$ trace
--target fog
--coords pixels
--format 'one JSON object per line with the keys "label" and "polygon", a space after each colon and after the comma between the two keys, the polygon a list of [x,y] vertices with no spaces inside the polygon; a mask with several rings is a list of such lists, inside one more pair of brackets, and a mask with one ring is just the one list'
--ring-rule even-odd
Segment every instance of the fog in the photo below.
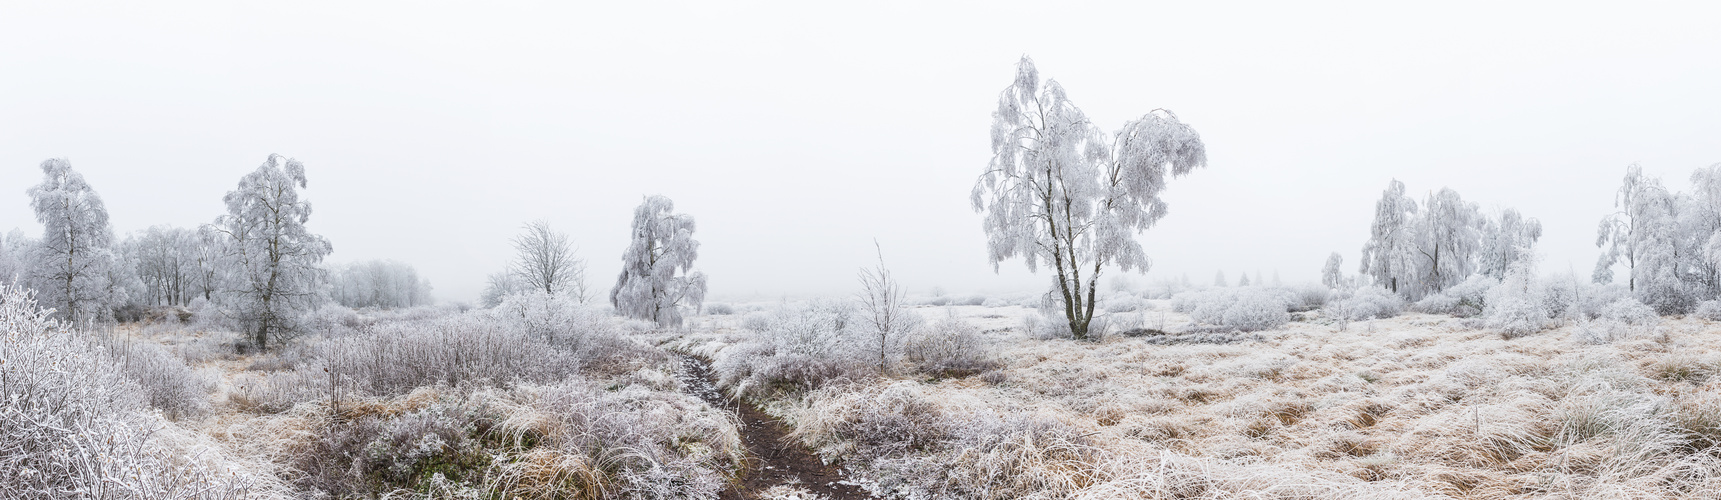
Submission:
{"label": "fog", "polygon": [[1588,273],[1596,259],[1595,230],[1632,162],[1678,189],[1693,169],[1721,162],[1721,31],[1713,29],[1714,6],[1672,5],[1579,9],[1569,5],[1442,4],[1428,8],[1281,4],[1113,5],[868,3],[863,7],[760,3],[483,4],[213,3],[28,3],[0,6],[0,228],[39,232],[24,189],[41,181],[40,161],[63,156],[100,192],[120,234],[160,224],[194,227],[222,213],[221,196],[273,152],[305,162],[315,211],[308,226],[333,242],[332,263],[389,258],[414,265],[444,301],[470,301],[512,255],[508,240],[528,221],[542,219],[574,238],[595,290],[607,291],[618,271],[633,208],[647,195],[663,194],[698,220],[699,262],[716,299],[853,292],[856,269],[873,263],[875,239],[893,271],[912,292],[1031,290],[1049,281],[1008,260],[994,273],[968,192],[989,158],[991,113],[1020,56],[1029,55],[1100,125],[1109,130],[1156,108],[1169,108],[1203,135],[1210,165],[1170,184],[1171,215],[1139,237],[1156,264],[1137,283],[1183,275],[1208,283],[1215,270],[1310,282],[1330,252],[1341,251],[1352,274],[1377,198],[1390,179],[1404,180],[1414,198],[1447,185],[1490,212],[1511,206],[1544,222],[1543,271]]}

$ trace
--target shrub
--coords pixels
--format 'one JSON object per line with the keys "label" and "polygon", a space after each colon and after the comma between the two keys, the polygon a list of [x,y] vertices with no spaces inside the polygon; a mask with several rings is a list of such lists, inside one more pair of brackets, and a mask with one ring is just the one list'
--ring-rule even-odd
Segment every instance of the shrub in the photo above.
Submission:
{"label": "shrub", "polygon": [[[532,323],[543,330],[498,324],[479,313],[443,319],[423,325],[388,324],[377,327],[371,333],[327,340],[318,346],[319,356],[343,383],[376,395],[404,394],[419,386],[442,384],[454,386],[470,382],[502,384],[518,381],[546,383],[561,379],[578,371],[582,358],[600,357],[589,351],[614,344],[598,341],[603,334],[573,331],[576,327],[566,324]],[[568,342],[572,338],[581,339],[578,343]]]}
{"label": "shrub", "polygon": [[735,310],[733,306],[725,303],[713,303],[704,305],[704,312],[709,315],[730,315],[735,314]]}
{"label": "shrub", "polygon": [[1456,285],[1449,287],[1441,292],[1430,295],[1417,302],[1413,307],[1414,311],[1430,314],[1438,314],[1464,318],[1480,315],[1486,309],[1489,290],[1499,285],[1499,281],[1491,277],[1477,274]]}
{"label": "shrub", "polygon": [[920,327],[909,338],[905,347],[905,360],[919,372],[939,377],[965,377],[991,370],[999,366],[979,328],[951,314],[942,320]]}
{"label": "shrub", "polygon": [[1230,329],[1249,331],[1272,329],[1283,325],[1289,321],[1288,309],[1284,296],[1276,292],[1254,287],[1241,288],[1217,288],[1204,291],[1181,294],[1173,299],[1174,310],[1186,310],[1196,324],[1217,326]]}
{"label": "shrub", "polygon": [[1699,303],[1693,314],[1697,317],[1707,320],[1714,321],[1721,321],[1721,301],[1715,300],[1709,300]]}
{"label": "shrub", "polygon": [[142,387],[145,399],[150,406],[162,411],[169,419],[201,416],[209,410],[206,388],[214,384],[202,374],[196,373],[163,346],[148,342],[137,342],[124,345],[115,353],[122,372]]}
{"label": "shrub", "polygon": [[1506,279],[1487,293],[1485,313],[1487,327],[1500,331],[1505,338],[1516,338],[1539,332],[1547,327],[1549,315],[1545,308],[1541,284],[1527,274],[1527,270],[1520,268],[1509,272]]}
{"label": "shrub", "polygon": [[88,337],[52,320],[35,303],[31,293],[0,282],[0,381],[0,430],[0,498],[244,498],[271,493],[267,477],[254,475],[227,459],[218,449],[194,449],[166,437],[180,433],[173,425],[145,412],[144,390]]}
{"label": "shrub", "polygon": [[1332,290],[1320,285],[1311,283],[1309,284],[1297,285],[1280,289],[1281,293],[1286,296],[1289,312],[1305,312],[1317,310],[1324,307],[1332,294]]}
{"label": "shrub", "polygon": [[1404,301],[1395,294],[1383,288],[1371,286],[1365,286],[1350,292],[1349,296],[1329,301],[1323,309],[1323,316],[1343,322],[1390,318],[1399,315],[1405,306]]}

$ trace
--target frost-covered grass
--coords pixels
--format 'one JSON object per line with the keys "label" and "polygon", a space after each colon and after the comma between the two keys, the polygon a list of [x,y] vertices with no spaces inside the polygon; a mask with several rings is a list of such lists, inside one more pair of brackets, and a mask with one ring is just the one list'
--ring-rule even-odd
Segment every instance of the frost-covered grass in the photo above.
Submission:
{"label": "frost-covered grass", "polygon": [[733,479],[745,457],[734,416],[682,391],[676,360],[651,344],[650,328],[563,300],[519,299],[493,310],[465,311],[437,308],[377,311],[322,308],[307,323],[325,327],[265,353],[239,353],[241,335],[198,329],[200,322],[127,325],[97,333],[72,332],[11,308],[20,301],[0,299],[7,336],[0,344],[0,384],[22,404],[0,407],[0,476],[25,479],[0,481],[0,498],[712,498]]}
{"label": "frost-covered grass", "polygon": [[[1551,319],[1541,328],[1512,339],[1480,320],[1416,313],[1373,319],[1292,321],[1253,340],[1224,344],[1152,344],[1141,338],[1114,336],[1100,342],[1041,339],[1020,330],[1027,308],[948,308],[983,331],[1002,366],[974,376],[937,378],[911,372],[853,377],[766,398],[764,407],[793,424],[797,437],[889,497],[913,498],[1711,498],[1721,483],[1721,338],[1708,320],[1644,317],[1641,303],[1610,304],[1593,319]],[[674,345],[719,360],[742,353],[758,333],[715,319],[706,330],[685,334]],[[1194,322],[1161,301],[1147,301],[1174,331]],[[920,308],[930,317],[946,308]],[[1594,332],[1616,324],[1613,335]]]}

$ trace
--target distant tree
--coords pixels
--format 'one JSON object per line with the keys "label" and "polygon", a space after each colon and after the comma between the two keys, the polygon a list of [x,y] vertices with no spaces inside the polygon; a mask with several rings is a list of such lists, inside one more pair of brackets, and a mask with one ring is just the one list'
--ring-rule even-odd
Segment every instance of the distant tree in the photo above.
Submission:
{"label": "distant tree", "polygon": [[117,256],[113,250],[113,234],[103,202],[90,185],[63,159],[49,159],[40,164],[45,180],[27,191],[38,221],[44,225],[43,237],[35,244],[31,268],[40,303],[56,309],[54,315],[62,320],[79,321],[107,318],[111,305],[125,301],[122,288],[112,286],[110,274],[117,265]]}
{"label": "distant tree", "polygon": [[1418,288],[1413,290],[1412,299],[1438,292],[1463,281],[1476,271],[1481,242],[1481,231],[1485,221],[1477,204],[1465,201],[1451,188],[1444,188],[1429,195],[1415,226]]}
{"label": "distant tree", "polygon": [[332,267],[330,281],[332,298],[343,306],[355,308],[373,307],[378,308],[403,308],[431,304],[431,287],[428,281],[420,277],[412,266],[395,261],[373,260]]}
{"label": "distant tree", "polygon": [[198,259],[201,243],[196,230],[166,226],[152,226],[139,235],[128,237],[124,245],[126,254],[143,286],[143,293],[135,299],[141,303],[153,305],[173,305],[186,306],[200,292],[197,285],[200,271]]}
{"label": "distant tree", "polygon": [[21,229],[15,229],[0,239],[0,284],[8,284],[14,286],[22,286],[27,277],[29,260],[35,244]]}
{"label": "distant tree", "polygon": [[696,225],[692,216],[673,213],[673,202],[664,196],[649,196],[635,211],[630,245],[623,254],[623,268],[609,297],[617,312],[627,317],[653,321],[662,326],[678,326],[683,322],[679,307],[684,305],[697,310],[703,302],[706,289],[706,278],[703,273],[691,271],[700,244],[692,238]]}
{"label": "distant tree", "polygon": [[1628,271],[1628,289],[1635,291],[1637,283],[1635,269],[1638,258],[1635,234],[1644,210],[1655,209],[1654,204],[1640,204],[1641,199],[1657,191],[1665,192],[1659,181],[1644,177],[1640,166],[1634,164],[1629,166],[1621,188],[1616,192],[1615,201],[1616,211],[1600,220],[1596,246],[1603,248],[1603,253],[1599,258],[1592,277],[1594,282],[1601,284],[1611,283],[1614,279],[1613,266],[1618,263],[1624,263]]}
{"label": "distant tree", "polygon": [[1542,233],[1542,226],[1538,219],[1522,217],[1515,209],[1507,208],[1500,215],[1497,221],[1490,221],[1484,226],[1480,260],[1480,273],[1498,279],[1505,279],[1512,266],[1529,256]]}
{"label": "distant tree", "polygon": [[1213,285],[1217,287],[1228,287],[1229,285],[1227,279],[1222,271],[1216,271],[1214,280]]}
{"label": "distant tree", "polygon": [[525,291],[512,273],[507,271],[493,273],[488,276],[486,288],[481,292],[480,303],[484,308],[493,308],[503,303],[508,296]]}
{"label": "distant tree", "polygon": [[234,309],[241,325],[258,349],[267,349],[271,339],[282,340],[300,332],[299,320],[303,313],[314,307],[328,275],[318,264],[333,249],[327,240],[308,231],[305,225],[312,211],[311,203],[300,199],[298,190],[307,186],[304,166],[298,161],[272,153],[260,167],[240,180],[236,189],[227,193],[224,199],[228,213],[218,218],[209,229],[223,236],[223,266],[233,273],[222,288],[223,300]]}
{"label": "distant tree", "polygon": [[1359,273],[1371,280],[1376,285],[1397,293],[1402,285],[1409,286],[1415,279],[1413,259],[1415,242],[1412,225],[1417,212],[1416,202],[1404,194],[1406,190],[1403,182],[1393,179],[1389,183],[1381,199],[1377,201],[1369,239],[1362,250],[1361,262]]}
{"label": "distant tree", "polygon": [[885,266],[882,257],[882,249],[878,248],[878,267],[871,269],[862,269],[859,274],[862,290],[859,296],[865,338],[861,346],[874,361],[878,370],[882,372],[887,371],[894,362],[908,333],[923,321],[917,314],[907,309],[905,292]]}
{"label": "distant tree", "polygon": [[1240,273],[1238,285],[1240,287],[1245,287],[1250,286],[1251,282],[1247,272]]}
{"label": "distant tree", "polygon": [[1329,289],[1339,289],[1344,287],[1344,279],[1342,271],[1342,267],[1343,259],[1341,254],[1337,252],[1333,252],[1329,256],[1322,270],[1322,284]]}
{"label": "distant tree", "polygon": [[1002,260],[1021,256],[1031,272],[1044,260],[1056,272],[1053,294],[1059,301],[1074,337],[1085,340],[1093,316],[1098,278],[1107,265],[1115,265],[1126,271],[1149,268],[1150,262],[1134,234],[1149,229],[1167,214],[1168,206],[1160,197],[1169,177],[1180,177],[1206,164],[1205,148],[1198,133],[1167,110],[1156,110],[1126,124],[1109,138],[1068,99],[1063,88],[1053,80],[1042,80],[1030,58],[1020,60],[1015,81],[1001,92],[991,131],[992,159],[971,193],[971,205],[983,214],[990,259],[995,269]]}
{"label": "distant tree", "polygon": [[509,270],[517,284],[524,289],[540,291],[549,295],[568,293],[580,303],[587,303],[588,297],[585,279],[585,262],[575,256],[575,251],[565,234],[553,230],[545,220],[530,222],[524,228],[524,232],[512,241],[518,255]]}

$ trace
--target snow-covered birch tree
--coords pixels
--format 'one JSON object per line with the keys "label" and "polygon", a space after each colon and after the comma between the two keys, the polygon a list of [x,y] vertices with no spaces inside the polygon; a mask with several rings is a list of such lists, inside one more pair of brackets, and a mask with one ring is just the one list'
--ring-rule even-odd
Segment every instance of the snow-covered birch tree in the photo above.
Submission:
{"label": "snow-covered birch tree", "polygon": [[227,193],[224,199],[228,213],[218,218],[210,228],[223,237],[223,265],[233,273],[222,288],[222,294],[256,348],[267,349],[271,340],[284,340],[300,331],[299,318],[316,304],[328,274],[318,264],[333,249],[328,241],[305,228],[312,211],[311,203],[300,199],[298,190],[307,186],[304,166],[296,160],[273,153],[260,167],[240,180],[236,189]]}
{"label": "snow-covered birch tree", "polygon": [[44,225],[43,237],[34,245],[30,269],[40,303],[55,310],[56,318],[72,321],[105,319],[111,305],[123,301],[123,296],[115,297],[116,292],[123,293],[123,288],[113,287],[109,280],[117,261],[113,246],[113,234],[103,202],[86,180],[63,159],[49,159],[39,165],[45,176],[41,183],[27,190],[38,221]]}
{"label": "snow-covered birch tree", "polygon": [[553,230],[545,220],[530,222],[523,228],[524,232],[511,241],[517,253],[516,259],[510,266],[509,271],[520,286],[527,290],[541,291],[548,295],[567,293],[581,303],[588,301],[585,277],[585,262],[577,258],[566,234]]}
{"label": "snow-covered birch tree", "polygon": [[1641,215],[1638,211],[1649,207],[1639,205],[1639,201],[1647,191],[1658,190],[1665,191],[1658,180],[1652,180],[1644,177],[1640,166],[1634,164],[1629,166],[1621,188],[1616,192],[1615,201],[1616,211],[1604,217],[1599,224],[1596,246],[1604,249],[1591,276],[1594,282],[1602,284],[1611,283],[1614,278],[1613,265],[1623,263],[1628,271],[1628,289],[1636,290],[1635,269],[1638,258],[1634,237]]}
{"label": "snow-covered birch tree", "polygon": [[1335,290],[1344,288],[1344,280],[1342,268],[1343,259],[1342,255],[1337,252],[1333,252],[1329,256],[1322,270],[1322,284],[1329,289]]}
{"label": "snow-covered birch tree", "polygon": [[982,214],[990,259],[996,271],[1001,261],[1021,256],[1030,271],[1036,271],[1043,260],[1055,273],[1052,296],[1058,299],[1073,335],[1080,340],[1088,337],[1099,276],[1107,266],[1146,270],[1150,263],[1135,235],[1152,227],[1167,214],[1168,206],[1160,197],[1169,177],[1180,177],[1206,164],[1205,148],[1198,133],[1168,110],[1155,110],[1126,124],[1109,138],[1074,105],[1058,82],[1042,79],[1030,58],[1021,58],[1013,83],[1001,91],[991,130],[992,158],[971,193],[971,206]]}
{"label": "snow-covered birch tree", "polygon": [[703,302],[706,289],[706,276],[702,273],[691,270],[700,244],[691,237],[696,228],[693,216],[674,213],[673,202],[667,197],[656,195],[648,197],[635,209],[631,241],[622,258],[623,268],[610,295],[610,301],[618,313],[631,318],[654,321],[661,326],[678,326],[683,322],[680,307],[687,306],[697,310]]}
{"label": "snow-covered birch tree", "polygon": [[1378,286],[1398,293],[1401,285],[1408,287],[1415,281],[1413,258],[1415,241],[1412,225],[1417,213],[1417,203],[1406,195],[1405,184],[1393,178],[1389,183],[1380,200],[1376,203],[1375,216],[1371,224],[1370,237],[1362,250],[1359,273]]}
{"label": "snow-covered birch tree", "polygon": [[1498,219],[1487,223],[1483,232],[1483,238],[1479,266],[1482,274],[1498,279],[1505,279],[1508,272],[1521,260],[1529,257],[1542,233],[1542,225],[1538,219],[1531,217],[1524,217],[1515,209],[1507,208],[1502,211]]}
{"label": "snow-covered birch tree", "polygon": [[1453,189],[1443,188],[1428,196],[1415,226],[1418,285],[1411,298],[1417,298],[1440,291],[1463,281],[1476,271],[1477,259],[1481,244],[1481,229],[1485,220],[1476,204],[1464,201]]}

